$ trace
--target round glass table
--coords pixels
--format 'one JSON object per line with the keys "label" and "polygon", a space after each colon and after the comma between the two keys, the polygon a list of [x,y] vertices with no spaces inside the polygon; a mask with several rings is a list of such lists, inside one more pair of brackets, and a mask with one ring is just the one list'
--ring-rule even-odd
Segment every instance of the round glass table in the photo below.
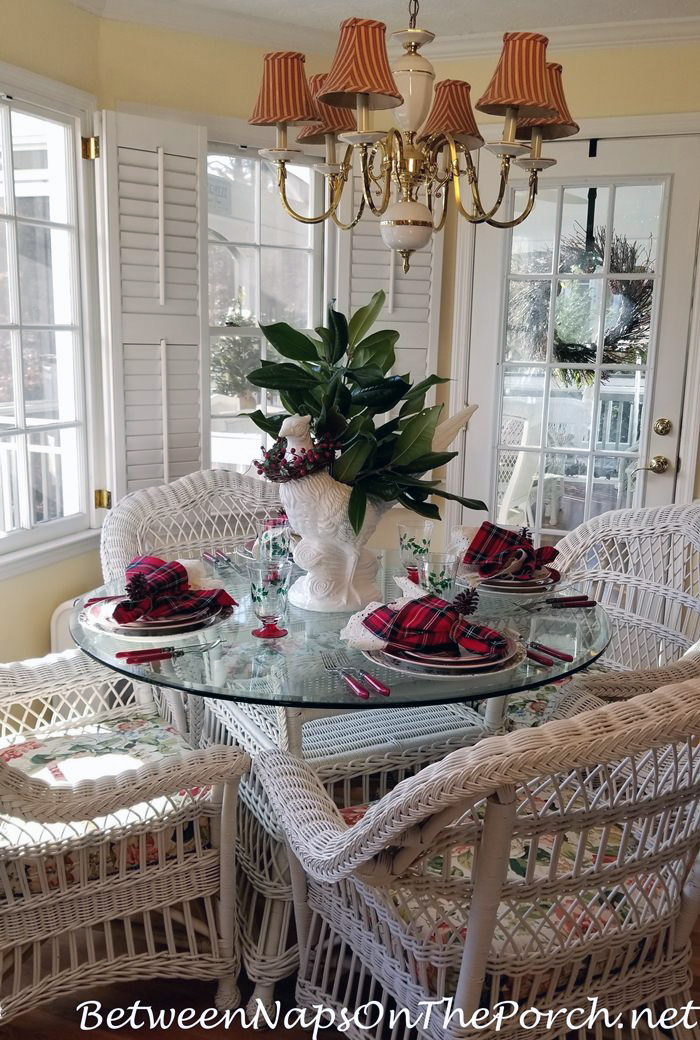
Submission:
{"label": "round glass table", "polygon": [[[200,696],[294,708],[361,709],[489,700],[487,715],[496,723],[509,694],[531,690],[558,681],[590,665],[603,653],[610,639],[609,622],[602,607],[557,609],[543,602],[516,605],[509,596],[482,595],[474,620],[502,631],[507,629],[524,642],[536,642],[572,655],[572,662],[555,660],[550,668],[525,658],[515,669],[477,673],[457,680],[400,674],[367,661],[361,653],[349,649],[338,637],[350,614],[309,612],[290,606],[284,623],[289,635],[276,641],[260,640],[250,634],[259,624],[252,608],[249,581],[231,566],[211,568],[211,577],[224,586],[239,604],[227,619],[198,632],[158,638],[135,640],[93,629],[84,623],[82,601],[78,601],[70,623],[74,642],[94,659],[126,676]],[[379,678],[392,691],[388,697],[372,694],[369,700],[361,700],[349,690],[339,676],[325,667],[321,652],[346,650],[351,667],[362,668]],[[406,575],[397,552],[379,553],[381,599],[387,603],[403,595],[393,577]],[[127,664],[115,654],[126,649],[168,646],[187,651],[171,659],[142,664]],[[123,592],[123,586],[103,586],[83,599]]]}

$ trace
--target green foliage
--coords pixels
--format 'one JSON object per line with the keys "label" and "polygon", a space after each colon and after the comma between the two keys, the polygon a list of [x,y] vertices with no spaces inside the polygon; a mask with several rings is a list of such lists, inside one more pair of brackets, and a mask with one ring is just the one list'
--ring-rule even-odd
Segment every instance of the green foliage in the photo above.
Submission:
{"label": "green foliage", "polygon": [[[339,452],[332,466],[333,478],[352,487],[348,510],[349,519],[356,533],[363,525],[368,501],[372,498],[387,502],[398,501],[421,516],[439,519],[439,508],[427,499],[433,494],[454,499],[474,509],[486,509],[484,503],[451,495],[441,490],[438,481],[421,479],[430,471],[448,463],[457,453],[432,451],[432,443],[443,406],[424,407],[426,395],[432,387],[447,380],[433,374],[414,386],[408,376],[388,374],[395,364],[395,345],[400,334],[389,329],[368,333],[384,304],[385,294],[379,290],[365,307],[360,308],[350,319],[330,306],[327,325],[310,332],[297,330],[283,322],[259,328],[284,362],[264,362],[247,376],[252,385],[278,391],[287,413],[311,415],[314,438],[331,437]],[[276,437],[286,414],[265,417],[258,409],[248,415],[260,429]],[[398,408],[399,414],[387,419],[384,414]]]}

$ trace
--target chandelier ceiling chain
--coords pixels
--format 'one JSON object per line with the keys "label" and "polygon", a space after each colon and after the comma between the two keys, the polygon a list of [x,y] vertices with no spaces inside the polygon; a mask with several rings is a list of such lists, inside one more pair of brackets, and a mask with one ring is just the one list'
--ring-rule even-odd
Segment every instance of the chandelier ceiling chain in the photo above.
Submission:
{"label": "chandelier ceiling chain", "polygon": [[[542,142],[576,134],[579,128],[569,113],[562,86],[562,65],[546,61],[547,37],[533,32],[505,32],[499,63],[476,107],[483,112],[504,117],[501,140],[485,147],[497,156],[500,168],[496,198],[492,206],[483,205],[473,153],[484,145],[471,105],[469,83],[457,79],[435,83],[435,70],[419,49],[433,41],[434,33],[417,27],[420,0],[409,0],[409,27],[392,34],[404,52],[390,62],[386,48],[384,23],[370,19],[348,18],[341,25],[338,46],[329,73],[305,78],[303,53],[277,52],[265,54],[261,89],[250,123],[276,127],[276,147],[260,151],[277,164],[279,194],[285,211],[296,220],[309,225],[331,220],[343,231],[355,227],[367,209],[379,219],[383,241],[403,257],[404,272],[409,269],[411,255],[444,226],[451,203],[465,220],[508,230],[526,220],[535,205],[539,173],[557,161],[542,156]],[[303,123],[296,144],[325,145],[325,161],[314,165],[327,181],[325,212],[309,216],[296,213],[287,196],[287,163],[300,159],[301,150],[288,147],[287,127]],[[497,215],[503,206],[513,163],[529,173],[527,200],[519,215],[500,220]],[[356,212],[343,220],[338,209],[358,163],[363,193]],[[371,129],[373,111],[395,108],[396,126],[387,131]],[[346,146],[339,160],[338,143]],[[464,184],[470,201],[464,201]]]}

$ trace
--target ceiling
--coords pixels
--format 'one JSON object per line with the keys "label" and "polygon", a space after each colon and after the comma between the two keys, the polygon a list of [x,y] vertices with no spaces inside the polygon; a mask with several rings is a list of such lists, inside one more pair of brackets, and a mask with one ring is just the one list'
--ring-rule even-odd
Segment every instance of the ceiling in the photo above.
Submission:
{"label": "ceiling", "polygon": [[[494,50],[504,29],[547,29],[555,46],[594,46],[636,42],[657,42],[700,38],[700,12],[697,0],[635,0],[575,0],[422,0],[418,24],[437,33],[440,41],[430,47],[432,57],[448,57]],[[76,5],[108,18],[190,31],[226,35],[265,46],[296,47],[309,51],[333,50],[340,21],[350,15],[383,19],[391,31],[407,25],[407,0],[309,0],[291,5],[287,0],[71,0]]]}

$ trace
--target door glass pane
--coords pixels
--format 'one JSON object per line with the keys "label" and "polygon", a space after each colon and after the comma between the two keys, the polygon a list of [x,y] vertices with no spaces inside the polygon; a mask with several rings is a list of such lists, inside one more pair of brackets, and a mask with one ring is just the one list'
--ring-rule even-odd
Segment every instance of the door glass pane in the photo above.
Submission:
{"label": "door glass pane", "polygon": [[654,289],[654,281],[650,279],[615,279],[608,282],[605,323],[603,363],[646,364],[648,356]]}
{"label": "door glass pane", "polygon": [[258,253],[255,248],[209,242],[209,322],[211,326],[227,325],[241,327],[257,327],[258,269]]}
{"label": "door glass pane", "polygon": [[28,224],[18,223],[19,277],[22,322],[26,324],[71,324],[73,319],[72,284],[72,251],[71,232]]}
{"label": "door glass pane", "polygon": [[546,361],[549,318],[551,285],[550,281],[533,280],[524,282],[510,281],[506,337],[506,361]]}
{"label": "door glass pane", "polygon": [[591,427],[595,381],[595,370],[563,368],[553,370],[551,378],[547,427],[547,445],[551,447],[575,449],[588,449],[590,445]]}
{"label": "door glass pane", "polygon": [[[511,273],[551,273],[554,247],[556,217],[558,198],[558,190],[548,189],[538,193],[536,206],[527,220],[513,229],[511,261]],[[527,191],[517,189],[514,193],[514,215],[521,213],[526,205]]]}
{"label": "door glass pane", "polygon": [[638,458],[596,456],[594,460],[593,484],[588,516],[595,516],[610,510],[629,508],[634,505],[634,493],[636,485],[636,470],[640,463]]}
{"label": "door glass pane", "polygon": [[310,288],[311,254],[274,248],[263,248],[260,255],[261,265],[261,322],[267,323],[284,321],[296,327],[307,328],[313,323],[310,311]]}
{"label": "door glass pane", "polygon": [[527,368],[523,366],[506,366],[504,377],[504,395],[501,430],[501,444],[505,446],[530,446],[539,447],[541,443],[542,420],[546,372],[544,368]]}
{"label": "door glass pane", "polygon": [[12,226],[4,222],[0,224],[0,324],[9,324],[11,321],[8,254],[7,236]]}
{"label": "door glass pane", "polygon": [[230,242],[253,243],[257,237],[255,224],[257,164],[255,160],[238,156],[210,154],[208,158],[208,227],[213,236]]}
{"label": "door glass pane", "polygon": [[537,499],[537,484],[540,456],[537,452],[526,452],[502,448],[498,453],[497,523],[512,526],[534,526],[534,521]]}
{"label": "door glass pane", "polygon": [[[306,247],[310,245],[311,225],[306,225],[295,220],[285,212],[280,200],[278,188],[278,176],[275,164],[264,161],[261,165],[261,242],[266,245]],[[311,216],[311,179],[313,175],[313,168],[301,166],[287,166],[286,193],[288,203],[293,210],[303,216]],[[289,262],[294,262],[297,257],[292,257]]]}
{"label": "door glass pane", "polygon": [[18,437],[0,437],[0,538],[11,531],[19,529],[21,525],[20,512],[20,494],[17,453]]}
{"label": "door glass pane", "polygon": [[28,424],[42,424],[52,421],[70,421],[75,419],[75,357],[73,332],[28,331],[22,332],[22,356],[25,403],[25,417]]}
{"label": "door glass pane", "polygon": [[67,139],[67,126],[56,122],[13,110],[11,116],[12,143],[16,210],[17,215],[59,223],[69,223],[68,198],[68,183],[69,173]]}
{"label": "door glass pane", "polygon": [[7,331],[0,331],[0,424],[13,426],[16,422],[14,405],[15,397],[11,342],[11,334]]}
{"label": "door glass pane", "polygon": [[559,255],[559,272],[593,273],[603,268],[609,203],[609,188],[596,186],[576,187],[566,186],[563,190],[562,219]]}
{"label": "door glass pane", "polygon": [[572,530],[581,524],[585,518],[586,486],[587,482],[588,460],[586,456],[562,453],[549,453],[545,455],[541,503],[538,526],[565,531]]}
{"label": "door glass pane", "polygon": [[592,364],[596,359],[602,288],[601,280],[559,280],[555,308],[555,321],[553,351],[554,359],[560,363],[573,364]]}
{"label": "door glass pane", "polygon": [[79,491],[80,484],[77,433],[75,428],[33,433],[28,436],[30,493],[33,525],[74,514],[80,510]]}
{"label": "door glass pane", "polygon": [[656,270],[659,228],[664,190],[661,184],[617,186],[615,197],[615,207],[610,264],[610,270],[614,272],[637,271],[652,271]]}
{"label": "door glass pane", "polygon": [[641,434],[645,394],[646,373],[640,370],[634,371],[606,370],[602,371],[596,429],[596,449],[604,451],[615,451],[638,452]]}

